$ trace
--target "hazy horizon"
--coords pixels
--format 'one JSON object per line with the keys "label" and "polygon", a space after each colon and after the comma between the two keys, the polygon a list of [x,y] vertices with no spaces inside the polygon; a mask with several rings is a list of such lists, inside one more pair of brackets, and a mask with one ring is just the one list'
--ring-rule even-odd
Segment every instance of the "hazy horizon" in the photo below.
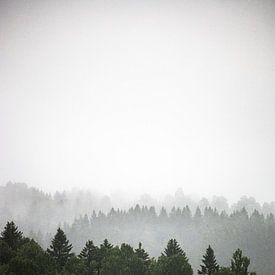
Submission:
{"label": "hazy horizon", "polygon": [[96,190],[103,193],[121,192],[127,196],[148,193],[155,198],[182,188],[185,194],[194,194],[201,197],[223,196],[232,202],[244,195],[254,197],[261,202],[275,200],[275,140],[274,21],[275,1],[125,1],[34,1],[0,1],[0,185],[5,185],[8,181],[22,182],[46,191],[67,190],[74,188]]}

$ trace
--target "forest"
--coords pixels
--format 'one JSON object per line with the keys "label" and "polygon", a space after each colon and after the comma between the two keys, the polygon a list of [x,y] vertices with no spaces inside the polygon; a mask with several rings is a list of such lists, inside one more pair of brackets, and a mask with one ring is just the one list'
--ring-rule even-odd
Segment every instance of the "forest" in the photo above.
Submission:
{"label": "forest", "polygon": [[[111,257],[103,260],[106,265],[100,274],[176,274],[161,270],[161,264],[166,271],[166,265],[174,265],[174,258],[169,259],[163,258],[164,250],[169,240],[176,240],[183,253],[183,262],[191,266],[194,274],[201,269],[203,255],[207,255],[207,249],[210,244],[210,254],[215,251],[215,260],[220,267],[218,274],[249,274],[247,273],[233,273],[232,264],[233,255],[240,258],[245,257],[250,260],[248,272],[256,272],[261,275],[270,275],[274,273],[275,267],[275,234],[274,203],[268,203],[260,204],[253,198],[244,197],[234,204],[229,205],[224,197],[217,197],[210,201],[204,198],[197,201],[193,200],[180,191],[162,201],[156,201],[148,196],[136,201],[133,207],[124,202],[120,204],[105,196],[100,197],[87,191],[76,191],[51,194],[47,194],[34,188],[30,188],[26,185],[10,183],[0,189],[0,222],[1,228],[6,228],[8,221],[14,221],[19,230],[24,232],[28,244],[26,246],[34,248],[46,255],[45,261],[50,264],[52,246],[58,230],[64,233],[63,240],[68,240],[70,254],[77,255],[65,264],[74,268],[83,268],[83,261],[81,257],[84,247],[88,249],[97,250],[104,246],[103,240],[108,239],[108,243],[112,244]],[[140,261],[137,256],[139,249],[150,255],[150,265],[146,266],[146,272],[156,272],[154,273],[135,273],[128,270],[131,265],[127,257],[132,255],[131,261]],[[126,273],[108,273],[108,266],[116,263],[122,266],[125,264]],[[75,274],[66,272],[64,264],[61,271],[69,274]],[[19,248],[12,259],[24,248]],[[117,272],[124,272],[119,267]],[[1,268],[9,268],[7,264]],[[154,269],[148,271],[149,266]],[[85,271],[74,272],[80,274]],[[123,258],[126,252],[127,259]],[[181,274],[193,274],[191,273],[177,273]],[[2,242],[1,247],[6,247]]]}
{"label": "forest", "polygon": [[[79,275],[83,274],[121,275],[192,275],[194,273],[187,256],[185,252],[180,246],[176,239],[170,239],[158,259],[150,258],[148,253],[142,247],[141,242],[135,250],[130,244],[123,243],[119,246],[113,246],[106,238],[100,246],[95,246],[92,240],[88,240],[78,256],[72,253],[72,246],[63,230],[58,228],[49,248],[45,252],[38,243],[31,239],[24,237],[23,234],[13,222],[8,222],[1,233],[0,242],[0,274],[37,275],[56,274],[72,274]],[[256,275],[256,273],[248,271],[250,260],[248,257],[244,256],[241,250],[237,249],[233,254],[230,267],[220,267],[217,262],[214,251],[209,244],[205,253],[202,257],[202,263],[197,271],[198,274],[221,275]]]}

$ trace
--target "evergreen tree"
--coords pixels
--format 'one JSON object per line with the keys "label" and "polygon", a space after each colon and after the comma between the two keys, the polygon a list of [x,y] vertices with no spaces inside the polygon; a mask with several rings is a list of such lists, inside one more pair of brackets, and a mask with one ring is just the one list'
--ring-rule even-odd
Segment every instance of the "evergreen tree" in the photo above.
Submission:
{"label": "evergreen tree", "polygon": [[235,275],[231,269],[232,268],[226,267],[221,267],[217,273],[214,274],[217,275]]}
{"label": "evergreen tree", "polygon": [[[11,249],[7,243],[1,240],[0,241],[0,267],[3,264],[7,264],[14,255],[14,251]],[[1,275],[1,271],[0,273]]]}
{"label": "evergreen tree", "polygon": [[33,240],[26,239],[25,243],[17,249],[16,254],[9,263],[9,274],[31,275],[46,274],[56,274],[56,266],[54,261],[40,246],[40,245]]}
{"label": "evergreen tree", "polygon": [[110,242],[106,239],[105,238],[103,242],[100,246],[100,247],[105,249],[109,249],[113,248],[113,245],[109,243]]}
{"label": "evergreen tree", "polygon": [[91,275],[94,273],[92,272],[90,273],[86,270],[85,265],[82,260],[74,255],[73,256],[69,258],[64,268],[64,271],[60,274],[65,275]]}
{"label": "evergreen tree", "polygon": [[231,261],[231,268],[233,272],[237,275],[248,275],[248,267],[250,263],[250,259],[248,257],[244,256],[242,256],[242,251],[239,249],[238,249],[234,252],[233,257],[233,258]]}
{"label": "evergreen tree", "polygon": [[87,273],[89,274],[93,274],[94,269],[98,269],[99,255],[99,248],[92,243],[94,242],[90,240],[88,241],[87,241],[85,246],[82,250],[79,256],[80,259],[82,259],[85,265]]}
{"label": "evergreen tree", "polygon": [[102,264],[104,260],[105,260],[108,255],[109,257],[109,255],[113,248],[113,245],[109,243],[110,242],[106,239],[105,238],[102,244],[100,244],[100,248],[96,250],[96,265],[97,273],[100,274],[100,270],[102,269]]}
{"label": "evergreen tree", "polygon": [[18,228],[14,223],[12,220],[11,222],[7,222],[3,232],[1,232],[1,235],[0,240],[1,240],[8,244],[8,246],[12,249],[17,249],[20,244],[21,244],[22,238],[22,232],[18,230]]}
{"label": "evergreen tree", "polygon": [[177,239],[170,239],[168,242],[167,246],[162,254],[162,256],[166,256],[169,257],[175,255],[185,256],[185,254],[176,240]]}
{"label": "evergreen tree", "polygon": [[139,245],[137,249],[135,249],[135,254],[136,254],[138,258],[142,259],[144,262],[145,263],[149,263],[150,257],[149,259],[149,254],[142,248],[142,244],[143,243],[139,242]]}
{"label": "evergreen tree", "polygon": [[70,253],[70,252],[72,248],[72,244],[69,244],[69,241],[66,236],[63,230],[59,228],[58,227],[57,232],[52,241],[52,244],[50,245],[50,249],[47,249],[47,251],[52,257],[56,262],[58,265],[60,270],[65,266],[68,260],[74,254]]}
{"label": "evergreen tree", "polygon": [[211,275],[215,274],[219,269],[219,265],[217,264],[216,259],[214,254],[214,250],[212,249],[210,245],[209,246],[206,251],[206,253],[207,254],[203,255],[203,260],[202,258],[203,265],[201,265],[201,270],[198,270],[198,274]]}
{"label": "evergreen tree", "polygon": [[193,270],[186,257],[177,254],[168,257],[162,256],[159,257],[157,262],[152,273],[158,275],[191,275],[193,274]]}

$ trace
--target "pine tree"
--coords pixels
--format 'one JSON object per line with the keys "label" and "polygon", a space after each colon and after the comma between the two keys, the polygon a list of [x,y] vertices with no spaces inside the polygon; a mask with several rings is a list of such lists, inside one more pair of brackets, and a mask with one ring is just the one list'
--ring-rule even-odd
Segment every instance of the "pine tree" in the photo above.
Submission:
{"label": "pine tree", "polygon": [[248,257],[244,256],[242,256],[242,251],[239,249],[238,249],[234,252],[233,257],[233,258],[231,261],[231,268],[233,272],[235,272],[236,275],[248,275],[248,267],[250,263],[250,259]]}
{"label": "pine tree", "polygon": [[201,270],[198,270],[198,274],[211,275],[215,274],[219,269],[219,265],[217,264],[213,249],[212,249],[210,245],[209,246],[206,251],[206,253],[207,254],[203,255],[203,260],[202,258],[203,265],[201,265]]}
{"label": "pine tree", "polygon": [[162,252],[162,256],[166,256],[169,257],[175,255],[185,256],[185,254],[176,240],[177,239],[170,239],[168,243],[166,248],[165,249],[163,254]]}
{"label": "pine tree", "polygon": [[17,249],[20,244],[22,240],[22,232],[18,230],[18,228],[12,220],[11,222],[7,222],[3,232],[1,232],[1,235],[0,240],[1,240],[8,244],[8,246],[12,249]]}
{"label": "pine tree", "polygon": [[58,227],[57,232],[52,241],[52,244],[50,245],[50,249],[47,249],[47,251],[54,259],[58,265],[60,269],[60,270],[66,265],[67,261],[71,258],[73,254],[71,253],[70,252],[72,248],[72,244],[69,244],[69,241],[66,236],[63,230],[59,228]]}
{"label": "pine tree", "polygon": [[135,249],[135,254],[136,254],[138,258],[142,259],[144,262],[145,263],[149,263],[149,254],[142,248],[142,244],[143,243],[139,242],[139,245],[137,249]]}
{"label": "pine tree", "polygon": [[98,269],[99,253],[99,248],[92,243],[94,242],[90,240],[86,242],[85,246],[82,250],[79,256],[79,258],[83,260],[85,265],[88,272],[88,274],[93,274],[94,269]]}

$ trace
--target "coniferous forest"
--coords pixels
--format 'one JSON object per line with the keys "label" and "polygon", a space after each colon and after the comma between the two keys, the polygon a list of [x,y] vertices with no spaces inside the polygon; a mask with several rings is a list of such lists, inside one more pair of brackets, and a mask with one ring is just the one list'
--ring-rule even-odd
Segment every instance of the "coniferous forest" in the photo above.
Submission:
{"label": "coniferous forest", "polygon": [[83,191],[79,193],[57,193],[53,196],[23,184],[14,184],[10,183],[1,188],[0,197],[1,225],[2,229],[1,238],[1,274],[176,274],[237,274],[241,275],[250,274],[270,275],[274,273],[275,267],[275,224],[273,203],[260,205],[254,198],[243,198],[234,205],[229,205],[224,198],[216,198],[211,201],[204,199],[195,202],[179,191],[172,197],[161,203],[147,198],[147,204],[141,200],[132,207],[124,208],[113,208],[111,198],[95,196]]}
{"label": "coniferous forest", "polygon": [[[194,274],[192,267],[186,254],[179,244],[176,239],[169,240],[161,255],[157,259],[150,258],[148,253],[144,250],[140,242],[136,249],[127,243],[123,243],[119,246],[114,246],[106,239],[98,246],[94,245],[93,240],[88,240],[78,256],[72,252],[72,246],[63,230],[58,228],[49,248],[45,252],[37,242],[32,239],[24,237],[23,234],[13,222],[8,222],[1,233],[0,242],[0,274],[36,275],[49,274],[71,274],[134,275],[190,275]],[[203,257],[198,274],[233,275],[256,275],[256,272],[249,272],[250,259],[242,254],[242,250],[238,249],[233,253],[230,266],[228,267],[220,267],[217,263],[214,251],[209,244]]]}

